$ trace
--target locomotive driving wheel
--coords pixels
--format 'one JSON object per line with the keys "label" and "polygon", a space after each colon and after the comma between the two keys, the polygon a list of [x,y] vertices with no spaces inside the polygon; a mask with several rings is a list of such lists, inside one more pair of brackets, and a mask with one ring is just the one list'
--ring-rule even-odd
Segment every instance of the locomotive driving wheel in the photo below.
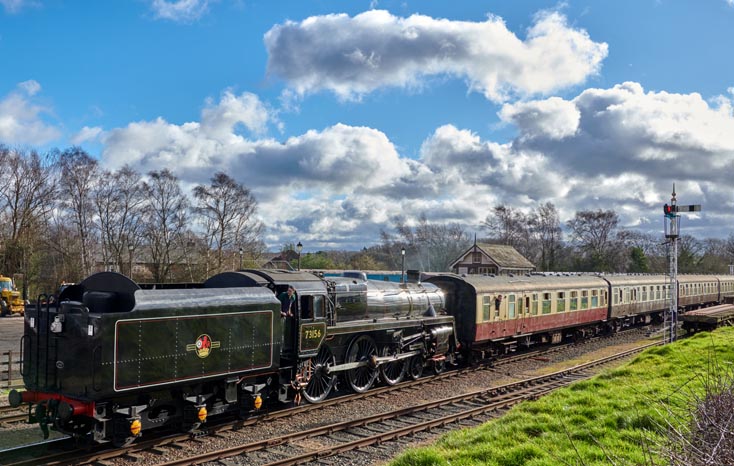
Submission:
{"label": "locomotive driving wheel", "polygon": [[[381,364],[379,368],[382,379],[387,385],[395,385],[403,380],[407,369],[405,359],[398,359],[391,362]],[[388,345],[382,348],[382,357],[392,356],[392,350]]]}
{"label": "locomotive driving wheel", "polygon": [[345,377],[352,390],[357,393],[365,393],[373,384],[378,375],[378,368],[373,362],[378,353],[376,344],[372,338],[366,335],[361,335],[351,342],[346,357],[346,363],[361,362],[366,363],[359,367],[346,371]]}
{"label": "locomotive driving wheel", "polygon": [[322,345],[317,355],[307,361],[305,376],[306,385],[302,392],[303,398],[311,403],[317,403],[323,401],[328,396],[334,385],[337,376],[328,372],[329,366],[335,365],[335,358],[330,348],[326,345]]}
{"label": "locomotive driving wheel", "polygon": [[408,372],[410,376],[414,381],[420,378],[423,372],[424,363],[423,359],[421,355],[416,355],[409,359],[408,364]]}

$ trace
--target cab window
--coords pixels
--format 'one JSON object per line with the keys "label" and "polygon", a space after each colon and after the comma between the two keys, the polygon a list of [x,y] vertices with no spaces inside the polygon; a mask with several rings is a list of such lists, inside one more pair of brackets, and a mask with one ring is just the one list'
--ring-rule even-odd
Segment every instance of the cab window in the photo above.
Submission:
{"label": "cab window", "polygon": [[300,317],[307,320],[317,318],[323,318],[325,313],[324,311],[325,303],[324,296],[317,295],[313,296],[307,296],[301,296],[300,305]]}

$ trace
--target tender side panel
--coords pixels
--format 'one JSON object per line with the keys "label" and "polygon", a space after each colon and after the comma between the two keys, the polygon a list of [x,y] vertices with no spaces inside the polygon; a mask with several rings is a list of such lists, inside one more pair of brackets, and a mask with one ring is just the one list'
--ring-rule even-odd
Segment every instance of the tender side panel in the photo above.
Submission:
{"label": "tender side panel", "polygon": [[217,314],[208,314],[163,318],[119,320],[115,325],[114,387],[116,391],[122,391],[168,384],[183,381],[270,368],[273,364],[274,328],[273,311],[259,311]]}

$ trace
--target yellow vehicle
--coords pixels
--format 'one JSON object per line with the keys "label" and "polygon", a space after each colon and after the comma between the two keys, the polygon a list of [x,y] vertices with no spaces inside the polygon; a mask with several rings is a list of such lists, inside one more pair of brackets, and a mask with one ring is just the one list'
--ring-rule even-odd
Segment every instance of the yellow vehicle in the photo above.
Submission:
{"label": "yellow vehicle", "polygon": [[23,315],[25,307],[24,302],[20,296],[20,292],[16,290],[13,280],[11,278],[0,275],[0,315],[5,316],[13,314],[18,314]]}

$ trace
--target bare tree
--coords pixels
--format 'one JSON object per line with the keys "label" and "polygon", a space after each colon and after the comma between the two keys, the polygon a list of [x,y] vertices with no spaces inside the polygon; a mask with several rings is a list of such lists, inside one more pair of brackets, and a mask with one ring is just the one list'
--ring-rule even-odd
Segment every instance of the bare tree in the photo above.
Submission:
{"label": "bare tree", "polygon": [[99,178],[99,171],[98,162],[90,156],[82,149],[78,147],[73,147],[63,151],[59,155],[60,177],[59,186],[61,198],[61,206],[67,210],[75,227],[79,243],[79,249],[81,269],[84,275],[90,274],[93,266],[93,250],[92,250],[94,206],[92,195]]}
{"label": "bare tree", "polygon": [[224,252],[229,249],[232,254],[236,254],[233,248],[241,248],[246,252],[256,251],[262,249],[263,245],[261,238],[263,224],[255,218],[257,206],[257,201],[245,185],[240,184],[223,172],[218,172],[211,178],[211,184],[207,186],[199,185],[194,188],[194,197],[196,201],[194,212],[199,215],[202,223],[207,244],[215,253],[215,271],[222,271],[224,263]]}
{"label": "bare tree", "polygon": [[558,211],[553,203],[549,202],[539,205],[531,214],[528,221],[533,242],[539,246],[536,248],[531,248],[537,251],[537,258],[536,262],[540,270],[546,271],[555,270],[557,266],[557,259],[559,251],[561,247],[562,235]]}
{"label": "bare tree", "polygon": [[502,244],[518,247],[526,235],[528,219],[522,212],[511,207],[500,205],[496,205],[491,212],[481,224],[482,227],[488,231],[490,237]]}
{"label": "bare tree", "polygon": [[44,159],[36,152],[25,153],[0,146],[0,166],[4,167],[3,175],[0,179],[0,215],[2,228],[0,230],[5,245],[2,269],[5,273],[22,272],[28,274],[28,267],[34,250],[33,246],[41,239],[42,228],[46,221],[47,213],[52,210],[55,193],[54,183],[51,178],[50,159]]}
{"label": "bare tree", "polygon": [[132,270],[127,270],[130,266],[126,267],[125,263],[132,262],[128,257],[140,243],[141,221],[145,199],[140,174],[127,165],[115,172],[106,171],[100,175],[100,182],[93,191],[93,197],[96,210],[96,223],[102,242],[102,260],[116,271],[121,272],[126,271],[132,278]]}
{"label": "bare tree", "polygon": [[187,234],[186,227],[188,220],[187,212],[189,207],[188,199],[181,190],[178,178],[166,169],[159,171],[151,171],[148,175],[150,180],[144,184],[144,191],[148,201],[145,211],[144,234],[150,251],[153,276],[154,282],[164,282],[168,280],[172,265],[184,261],[188,264],[189,272],[193,280],[190,259],[191,248],[189,244],[193,242]]}
{"label": "bare tree", "polygon": [[0,239],[4,245],[0,272],[10,275],[20,273],[22,278],[15,284],[22,289],[24,299],[32,296],[34,291],[33,286],[39,278],[47,279],[47,269],[42,268],[41,259],[46,256],[42,252],[50,214],[55,200],[55,186],[53,166],[54,162],[53,153],[42,156],[34,151],[26,152],[18,150],[10,150],[0,145],[0,164],[3,168],[3,174],[0,178]]}
{"label": "bare tree", "polygon": [[[402,218],[394,219],[396,231],[401,238],[399,242],[400,247],[406,247],[406,261],[409,267],[417,267],[423,271],[446,271],[453,260],[471,244],[471,239],[461,226],[457,224],[435,224],[428,221],[426,215],[422,214],[418,219],[418,223],[414,228],[407,225]],[[383,238],[389,238],[388,234],[383,234]]]}
{"label": "bare tree", "polygon": [[604,271],[609,271],[613,269],[614,255],[618,253],[619,245],[617,238],[617,227],[620,219],[615,212],[610,210],[605,211],[600,209],[596,211],[577,211],[573,219],[568,221],[567,225],[571,231],[571,240],[582,252],[585,263],[581,265],[584,269]]}

